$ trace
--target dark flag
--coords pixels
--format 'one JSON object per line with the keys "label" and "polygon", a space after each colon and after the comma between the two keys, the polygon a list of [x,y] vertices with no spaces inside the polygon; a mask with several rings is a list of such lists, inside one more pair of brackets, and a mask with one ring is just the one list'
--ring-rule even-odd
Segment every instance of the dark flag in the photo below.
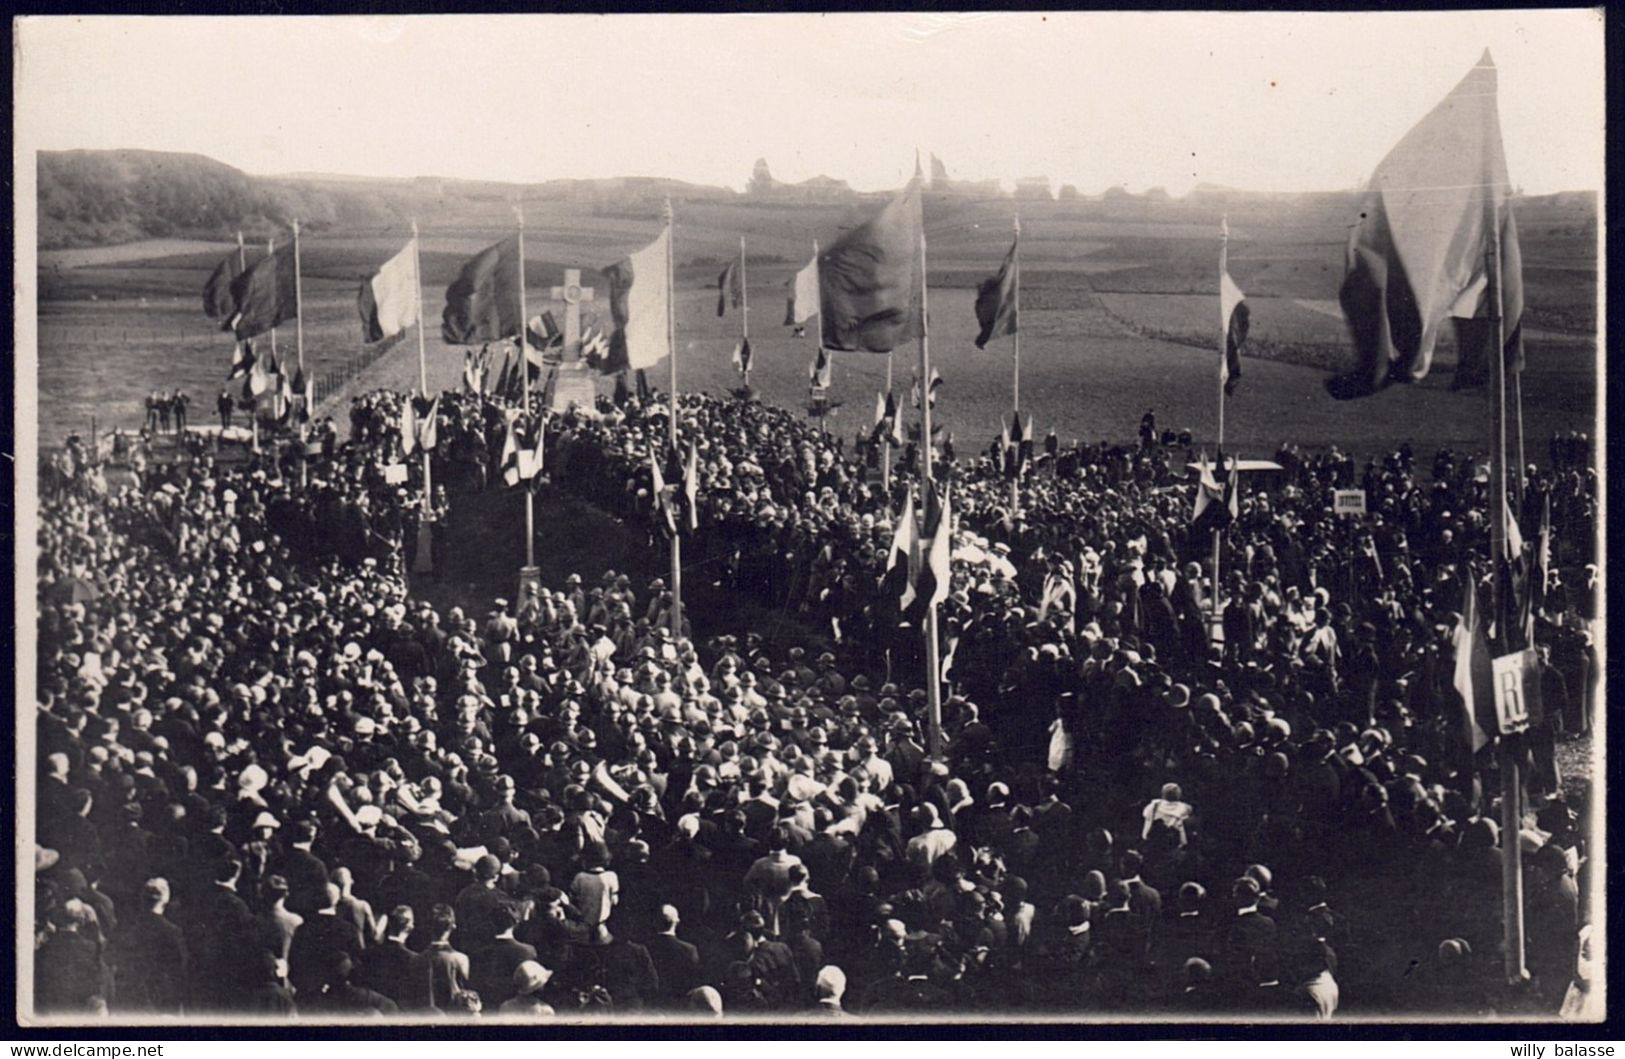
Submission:
{"label": "dark flag", "polygon": [[630,399],[630,393],[627,385],[626,372],[621,372],[616,374],[612,401],[617,408],[624,408]]}
{"label": "dark flag", "polygon": [[635,371],[636,392],[640,403],[647,406],[652,401],[652,392],[649,385],[645,369],[640,368]]}
{"label": "dark flag", "polygon": [[887,353],[918,334],[921,316],[919,299],[920,277],[921,203],[917,181],[894,197],[876,216],[846,232],[818,257],[823,344],[833,350]]}
{"label": "dark flag", "polygon": [[528,324],[527,331],[530,345],[539,350],[546,350],[556,345],[562,345],[563,335],[552,312],[547,309],[538,315],[532,317]]}
{"label": "dark flag", "polygon": [[735,345],[732,356],[732,363],[736,371],[743,376],[749,373],[751,366],[753,352],[748,338],[743,338]]}
{"label": "dark flag", "polygon": [[989,341],[1007,335],[1015,334],[1018,329],[1017,295],[1019,286],[1018,237],[1013,243],[997,273],[979,283],[975,307],[975,312],[981,328],[975,342],[977,349],[984,349]]}
{"label": "dark flag", "polygon": [[230,295],[234,308],[222,325],[222,330],[231,331],[239,339],[245,339],[265,332],[297,314],[297,284],[293,248],[289,245],[278,249],[262,258],[236,277],[230,285]]}
{"label": "dark flag", "polygon": [[225,321],[235,313],[237,305],[232,295],[232,284],[243,271],[241,252],[233,252],[223,259],[212,272],[203,291],[203,310],[209,318],[218,321]]}
{"label": "dark flag", "polygon": [[738,308],[743,304],[744,294],[740,267],[737,259],[729,262],[719,277],[717,284],[718,289],[717,316],[724,316],[730,302],[733,308]]}
{"label": "dark flag", "polygon": [[466,262],[457,278],[447,289],[442,326],[442,338],[449,344],[470,345],[478,342],[517,339],[522,328],[519,300],[519,241],[516,235],[485,249]]}
{"label": "dark flag", "polygon": [[1441,326],[1449,318],[1458,319],[1458,385],[1470,385],[1487,376],[1495,306],[1489,304],[1487,258],[1500,234],[1500,297],[1509,370],[1521,370],[1523,293],[1517,234],[1509,204],[1510,190],[1498,116],[1496,70],[1487,51],[1456,88],[1397,144],[1375,171],[1349,242],[1345,277],[1339,297],[1355,348],[1355,368],[1326,382],[1327,391],[1337,400],[1367,396],[1394,382],[1416,382],[1427,376]]}

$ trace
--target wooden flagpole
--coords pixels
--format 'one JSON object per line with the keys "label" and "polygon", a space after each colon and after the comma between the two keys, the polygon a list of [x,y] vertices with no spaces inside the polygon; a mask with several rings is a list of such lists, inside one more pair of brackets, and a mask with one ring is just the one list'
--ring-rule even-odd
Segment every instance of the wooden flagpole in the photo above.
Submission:
{"label": "wooden flagpole", "polygon": [[[740,266],[741,316],[741,340],[742,346],[748,345],[749,307],[748,300],[748,277],[746,243],[745,236],[740,236]],[[747,359],[743,361],[743,386],[748,390],[751,361]]]}
{"label": "wooden flagpole", "polygon": [[[1221,218],[1221,245],[1219,269],[1220,330],[1218,348],[1219,355],[1218,388],[1217,471],[1221,478],[1221,502],[1225,502],[1224,489],[1229,487],[1224,465],[1225,389],[1227,364],[1228,323],[1223,314],[1223,283],[1227,270],[1227,257],[1229,233],[1227,215]],[[1222,591],[1221,578],[1222,531],[1216,528],[1212,535],[1212,563],[1213,575],[1211,609],[1213,625],[1217,625],[1221,620],[1220,599]],[[1210,628],[1209,639],[1213,638],[1214,630]]]}
{"label": "wooden flagpole", "polygon": [[[1509,652],[1508,606],[1500,565],[1509,560],[1506,397],[1507,383],[1499,226],[1493,186],[1487,183],[1484,188],[1487,219],[1486,272],[1490,287],[1488,305],[1493,315],[1493,354],[1496,367],[1496,383],[1492,401],[1491,447],[1492,451],[1492,599],[1498,654]],[[1522,777],[1518,756],[1521,740],[1503,733],[1500,738],[1502,795],[1501,835],[1502,839],[1503,941],[1505,977],[1509,983],[1522,983],[1527,977],[1524,960],[1523,884],[1521,862]]]}
{"label": "wooden flagpole", "polygon": [[[432,464],[430,451],[420,445],[422,452],[424,481],[421,518],[419,524],[417,555],[414,567],[417,572],[433,572],[432,539],[433,506],[432,501]],[[420,391],[427,400],[426,353],[426,341],[424,324],[419,230],[415,218],[411,221],[419,356]]]}
{"label": "wooden flagpole", "polygon": [[[296,360],[300,377],[304,377],[303,330],[302,323],[302,285],[300,255],[299,222],[295,219],[292,225],[295,272],[296,332]],[[300,445],[300,456],[299,463],[301,488],[308,483],[308,462],[303,450],[307,427],[306,422],[300,421],[298,432],[298,438]],[[279,373],[285,380],[286,372],[279,363]]]}
{"label": "wooden flagpole", "polygon": [[[937,605],[928,600],[925,619],[926,683],[928,709],[929,753],[933,761],[942,761],[943,747]],[[926,379],[930,378],[926,267],[926,242],[922,223],[919,238],[921,309],[919,344],[921,376]],[[927,398],[921,400],[921,441],[920,450],[922,491],[929,496],[934,475],[932,464],[931,402]],[[941,517],[948,517],[944,510]],[[928,552],[925,561],[930,562]]]}
{"label": "wooden flagpole", "polygon": [[[667,330],[670,382],[668,421],[668,440],[675,460],[678,449],[677,415],[678,411],[678,386],[675,335],[674,212],[669,197],[665,202],[663,211],[666,228],[666,290]],[[671,632],[674,639],[682,638],[681,563],[681,536],[679,520],[674,518],[670,557],[672,606],[670,610]]]}
{"label": "wooden flagpole", "polygon": [[[1016,423],[1020,423],[1020,368],[1021,346],[1019,322],[1013,337],[1013,407]],[[1015,217],[1013,225],[1015,239],[1014,256],[1014,292],[1015,310],[1019,318],[1020,292],[1020,260],[1019,241],[1021,228],[1018,213]],[[1013,516],[1019,506],[1020,494],[1020,473],[1012,477],[1011,488],[1011,511]]]}
{"label": "wooden flagpole", "polygon": [[[522,413],[528,420],[530,415],[530,398],[528,344],[528,317],[526,309],[524,233],[524,218],[522,202],[515,205],[518,227],[518,259],[517,264],[519,285],[518,294],[520,311],[519,330],[519,355],[522,389]],[[521,578],[521,586],[537,584],[538,579],[534,556],[534,501],[533,492],[527,480],[525,491],[525,566]]]}

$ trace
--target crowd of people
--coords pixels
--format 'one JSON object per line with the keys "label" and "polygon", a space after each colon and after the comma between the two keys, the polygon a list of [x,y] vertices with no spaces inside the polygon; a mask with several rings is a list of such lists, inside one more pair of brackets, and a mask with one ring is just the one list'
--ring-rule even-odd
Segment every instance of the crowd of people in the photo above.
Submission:
{"label": "crowd of people", "polygon": [[[584,569],[526,599],[467,600],[442,612],[408,590],[422,470],[401,455],[402,394],[356,398],[349,438],[227,466],[204,453],[152,467],[123,489],[62,487],[43,497],[39,516],[35,1006],[56,1014],[511,1017],[582,1016],[961,1017],[1018,1014],[1331,1018],[1341,1011],[1406,1016],[1554,1013],[1579,1007],[1589,986],[1589,806],[1553,767],[1556,738],[1587,731],[1595,697],[1595,470],[1568,460],[1522,477],[1520,514],[1531,539],[1548,508],[1556,574],[1532,602],[1545,714],[1519,748],[1534,768],[1518,834],[1501,834],[1496,752],[1471,749],[1453,688],[1453,634],[1469,580],[1489,599],[1487,491],[1474,460],[1440,452],[1424,474],[1408,447],[1371,462],[1282,448],[1280,482],[1245,493],[1212,569],[1211,541],[1191,533],[1187,450],[1158,444],[1053,446],[1019,469],[1000,450],[938,465],[958,531],[943,625],[943,754],[933,758],[919,634],[882,587],[897,509],[917,480],[914,448],[832,437],[790,412],[753,401],[683,395],[678,450],[696,452],[696,509],[683,560],[722,588],[796,615],[796,632],[769,640],[726,615],[690,614],[674,633],[667,584]],[[439,534],[484,490],[506,488],[511,436],[542,443],[547,480],[661,539],[649,464],[664,461],[669,400],[657,394],[588,416],[517,409],[483,394],[440,396],[431,511]],[[1529,985],[1507,988],[1501,974],[1501,863],[1513,842],[1523,852]],[[1357,484],[1370,497],[1366,521],[1335,518],[1330,491]]]}

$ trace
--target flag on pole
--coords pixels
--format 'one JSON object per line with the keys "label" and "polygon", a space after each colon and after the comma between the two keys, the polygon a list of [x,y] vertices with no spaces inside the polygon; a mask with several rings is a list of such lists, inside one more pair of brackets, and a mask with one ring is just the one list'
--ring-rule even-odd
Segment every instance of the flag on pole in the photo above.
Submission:
{"label": "flag on pole", "polygon": [[235,313],[238,305],[232,295],[232,284],[243,272],[241,252],[233,252],[225,257],[212,272],[203,291],[203,308],[206,315],[215,321],[225,321]]}
{"label": "flag on pole", "polygon": [[832,363],[828,352],[820,345],[809,368],[810,386],[814,389],[828,389],[831,383]]}
{"label": "flag on pole", "polygon": [[947,483],[931,482],[928,487],[940,491],[937,501],[928,505],[924,539],[924,552],[916,580],[914,606],[922,623],[926,610],[936,606],[947,598],[951,585],[951,519]]}
{"label": "flag on pole", "polygon": [[438,394],[424,415],[419,421],[416,427],[416,438],[418,449],[427,452],[432,452],[437,446],[438,434],[437,430],[440,399]]}
{"label": "flag on pole", "polygon": [[818,269],[823,341],[832,350],[887,353],[917,335],[921,326],[920,278],[921,202],[917,180],[891,199],[877,215],[845,233],[818,256]]}
{"label": "flag on pole", "polygon": [[1019,269],[1017,257],[1019,242],[1019,235],[1012,245],[997,273],[981,282],[978,287],[975,310],[980,329],[975,344],[977,349],[984,349],[988,342],[1003,336],[1015,334],[1018,330],[1018,316],[1017,299],[1019,284]]}
{"label": "flag on pole", "polygon": [[606,373],[647,369],[669,355],[668,309],[671,293],[668,288],[667,264],[669,228],[663,228],[660,234],[647,246],[603,271],[610,284],[610,308],[614,326],[608,341],[608,350],[600,370]]}
{"label": "flag on pole", "polygon": [[275,385],[275,377],[278,373],[274,360],[269,356],[254,358],[247,380],[247,391],[250,396],[256,398],[272,391]]}
{"label": "flag on pole", "polygon": [[[1206,464],[1204,456],[1191,528],[1193,535],[1210,534],[1228,527],[1239,516],[1239,474],[1236,461],[1232,458],[1222,489],[1214,479]],[[1222,471],[1225,459],[1221,451],[1218,455],[1218,463]]]}
{"label": "flag on pole", "polygon": [[748,338],[742,338],[734,347],[731,360],[734,368],[742,376],[747,374],[750,370],[753,352]]}
{"label": "flag on pole", "polygon": [[932,153],[930,157],[931,175],[931,183],[933,187],[939,182],[947,183],[949,177],[945,165],[939,157]]}
{"label": "flag on pole", "polygon": [[878,436],[879,428],[886,418],[886,395],[877,391],[873,425],[876,437]]}
{"label": "flag on pole", "polygon": [[562,346],[563,335],[551,310],[545,310],[529,319],[527,326],[530,345],[538,350],[545,350],[557,345]]}
{"label": "flag on pole", "polygon": [[651,475],[651,499],[656,509],[662,517],[666,532],[671,535],[676,534],[678,523],[673,508],[672,487],[668,486],[660,465],[655,447],[651,446],[649,453],[649,463]]}
{"label": "flag on pole", "polygon": [[1551,520],[1551,493],[1544,494],[1541,520],[1535,546],[1531,576],[1528,637],[1533,643],[1534,635],[1534,617],[1544,609],[1550,585],[1552,557]]}
{"label": "flag on pole", "polygon": [[234,309],[223,321],[222,330],[231,331],[239,339],[246,339],[269,330],[297,314],[297,283],[293,250],[291,244],[273,251],[238,275],[230,284],[230,299]]}
{"label": "flag on pole", "polygon": [[442,337],[449,344],[467,345],[485,341],[517,340],[522,328],[519,283],[519,239],[517,234],[487,248],[468,260],[447,290],[442,323]]}
{"label": "flag on pole", "polygon": [[1427,376],[1440,329],[1447,317],[1458,319],[1458,385],[1480,382],[1488,375],[1486,343],[1492,343],[1494,306],[1488,303],[1487,254],[1493,243],[1491,223],[1498,227],[1501,256],[1499,271],[1508,370],[1520,370],[1523,358],[1520,325],[1524,305],[1518,238],[1509,203],[1510,189],[1498,115],[1496,70],[1487,51],[1461,82],[1390,151],[1372,176],[1359,219],[1351,231],[1340,301],[1355,348],[1354,368],[1325,382],[1332,397],[1345,400],[1371,394],[1393,382],[1416,382]]}
{"label": "flag on pole", "polygon": [[251,341],[241,340],[234,344],[232,361],[227,377],[227,381],[249,374],[255,362],[255,356]]}
{"label": "flag on pole", "polygon": [[363,340],[368,343],[375,343],[402,332],[416,322],[418,301],[420,289],[415,242],[409,242],[404,248],[380,267],[377,273],[361,284],[358,296],[358,309],[362,323]]}
{"label": "flag on pole", "polygon": [[912,581],[911,566],[918,547],[918,529],[916,525],[912,490],[910,490],[894,527],[893,538],[881,584],[881,598],[896,602],[900,614],[906,612],[913,601],[914,587]]}
{"label": "flag on pole", "polygon": [[[1479,719],[1493,714],[1493,678],[1491,660],[1479,613],[1474,579],[1470,575],[1466,580],[1465,596],[1454,637],[1455,659],[1453,685],[1461,700],[1461,729],[1463,741],[1472,753],[1476,753],[1489,742],[1485,725]],[[1495,724],[1491,720],[1489,730],[1494,730]]]}
{"label": "flag on pole", "polygon": [[1004,447],[1006,477],[1019,478],[1031,460],[1034,437],[1033,421],[1030,414],[1024,417],[1018,412],[1013,412],[1007,427],[1001,432]]}
{"label": "flag on pole", "polygon": [[728,307],[738,308],[743,304],[744,292],[739,260],[730,260],[719,277],[717,284],[718,291],[717,310],[717,317],[724,316]]}
{"label": "flag on pole", "polygon": [[790,290],[787,302],[785,326],[799,326],[820,312],[819,283],[819,260],[816,254],[811,261],[794,275],[788,283]]}
{"label": "flag on pole", "polygon": [[581,340],[581,350],[583,358],[590,362],[597,362],[608,356],[609,350],[609,342],[603,331],[595,326],[587,328]]}
{"label": "flag on pole", "polygon": [[884,396],[884,402],[874,433],[875,439],[889,441],[893,446],[900,447],[906,444],[906,438],[901,407],[889,390]]}
{"label": "flag on pole", "polygon": [[[1242,291],[1234,282],[1226,268],[1220,271],[1220,289],[1221,333],[1225,338],[1219,365],[1220,380],[1226,395],[1232,395],[1239,384],[1241,374],[1240,349],[1247,337],[1250,320],[1250,311]],[[1227,221],[1224,233],[1228,236]]]}
{"label": "flag on pole", "polygon": [[685,533],[692,534],[698,529],[698,487],[699,489],[697,442],[691,439],[683,470],[682,488],[684,499],[684,515],[682,523]]}
{"label": "flag on pole", "polygon": [[417,445],[418,437],[418,430],[415,403],[415,398],[408,393],[403,402],[399,428],[402,456],[411,455]]}

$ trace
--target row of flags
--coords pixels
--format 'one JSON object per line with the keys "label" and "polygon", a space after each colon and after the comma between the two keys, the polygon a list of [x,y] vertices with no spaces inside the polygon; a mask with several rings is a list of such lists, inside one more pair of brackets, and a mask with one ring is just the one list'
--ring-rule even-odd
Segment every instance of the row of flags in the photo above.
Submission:
{"label": "row of flags", "polygon": [[667,467],[663,470],[654,448],[650,449],[651,497],[661,515],[668,535],[691,535],[698,527],[698,457],[696,444],[691,440],[686,456],[679,465],[677,461],[677,451],[673,448],[668,454]]}
{"label": "row of flags", "polygon": [[[1497,270],[1499,311],[1507,323],[1503,352],[1512,371],[1522,369],[1523,290],[1520,251],[1498,118],[1495,68],[1487,53],[1465,78],[1387,154],[1371,179],[1358,221],[1351,228],[1340,300],[1354,344],[1355,366],[1325,384],[1333,397],[1344,400],[1373,394],[1395,381],[1414,382],[1427,376],[1444,321],[1454,321],[1458,342],[1457,388],[1483,383],[1489,374],[1495,306],[1489,304],[1491,267]],[[820,316],[820,345],[832,351],[889,352],[918,333],[922,228],[918,179],[868,220],[844,233],[791,278],[785,325],[799,327]],[[666,267],[669,234],[664,231],[649,245],[608,268],[612,325],[588,361],[608,373],[649,367],[668,354]],[[291,319],[298,312],[295,249],[271,245],[263,258],[247,266],[241,252],[223,258],[204,285],[204,311],[242,341]],[[468,259],[447,291],[441,337],[455,345],[509,339],[520,334],[518,235],[500,241]],[[416,318],[421,286],[415,246],[408,245],[362,284],[358,300],[365,340],[375,343],[402,331]],[[1019,232],[996,273],[978,285],[976,347],[1019,331]],[[1222,346],[1219,371],[1226,393],[1235,392],[1250,315],[1244,294],[1223,266],[1219,277]],[[731,260],[718,278],[718,315],[745,302],[741,262]],[[735,351],[735,365],[747,370],[751,351],[743,339]]]}

